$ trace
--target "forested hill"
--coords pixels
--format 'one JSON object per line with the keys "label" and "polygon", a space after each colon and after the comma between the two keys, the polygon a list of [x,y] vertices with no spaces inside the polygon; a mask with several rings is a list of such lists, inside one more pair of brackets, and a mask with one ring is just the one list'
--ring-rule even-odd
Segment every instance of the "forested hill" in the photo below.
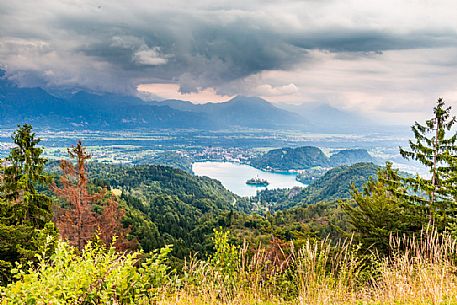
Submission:
{"label": "forested hill", "polygon": [[303,146],[305,147],[276,149],[268,151],[266,154],[251,160],[251,165],[261,169],[266,169],[270,168],[274,170],[292,170],[305,169],[317,166],[328,166],[329,164],[328,158],[325,155],[319,148],[312,146]]}
{"label": "forested hill", "polygon": [[328,171],[324,176],[317,179],[306,188],[300,189],[287,189],[267,190],[260,192],[258,196],[261,200],[269,203],[271,208],[275,210],[279,210],[308,204],[312,204],[323,201],[330,201],[339,199],[350,198],[351,185],[354,184],[356,188],[360,189],[371,177],[376,178],[377,171],[381,168],[371,163],[357,163],[350,166],[342,166],[336,167]]}
{"label": "forested hill", "polygon": [[334,168],[330,170],[322,177],[318,179],[303,191],[304,203],[314,203],[325,200],[327,201],[344,198],[350,198],[350,193],[351,185],[354,184],[356,188],[361,189],[364,183],[368,181],[370,177],[375,178],[379,167],[371,163],[357,163],[348,167],[346,165]]}
{"label": "forested hill", "polygon": [[217,222],[223,215],[233,210],[244,211],[248,209],[248,199],[241,198],[226,190],[219,181],[205,177],[197,177],[181,170],[166,166],[144,165],[130,166],[108,165],[94,162],[89,165],[90,176],[96,185],[122,190],[121,197],[128,207],[126,223],[132,225],[133,233],[140,241],[141,246],[146,250],[169,244],[174,244],[173,256],[182,259],[191,252],[205,253],[210,246],[210,236],[213,228],[225,224]]}
{"label": "forested hill", "polygon": [[330,156],[329,161],[333,166],[344,165],[349,165],[361,162],[375,162],[375,158],[374,158],[369,154],[367,150],[363,149],[350,149],[346,150],[342,150]]}
{"label": "forested hill", "polygon": [[[161,193],[178,197],[181,200],[195,206],[200,207],[205,211],[211,211],[231,208],[238,197],[223,187],[219,181],[206,177],[195,176],[181,170],[167,166],[155,165],[142,165],[132,166],[110,165],[99,163],[92,163],[89,168],[91,176],[95,179],[108,183],[110,187],[131,190],[142,188],[151,193]],[[206,200],[209,202],[201,203]]]}
{"label": "forested hill", "polygon": [[[253,200],[239,197],[226,189],[219,181],[206,177],[199,177],[178,169],[167,166],[151,165],[117,165],[92,162],[88,164],[89,176],[93,184],[115,190],[122,200],[127,212],[124,223],[132,228],[131,234],[139,240],[141,247],[147,251],[169,244],[175,245],[172,256],[180,261],[192,252],[207,253],[211,247],[212,229],[219,226],[230,227],[235,221],[240,227],[240,234],[244,234],[249,224],[238,223],[250,214],[261,212],[256,205],[259,201],[271,210],[282,210],[314,203],[349,197],[351,182],[360,188],[371,176],[375,176],[378,167],[371,163],[360,163],[350,166],[340,166],[328,171],[324,176],[316,180],[307,188],[264,190]],[[52,162],[48,168],[55,173],[57,163]]]}
{"label": "forested hill", "polygon": [[376,160],[364,149],[353,149],[341,150],[328,157],[317,147],[311,146],[304,146],[302,147],[292,148],[288,147],[279,149],[273,149],[262,155],[251,159],[251,165],[260,169],[268,169],[281,171],[294,170],[301,170],[319,166],[322,167],[329,167],[343,165],[349,165],[361,162],[373,162]]}

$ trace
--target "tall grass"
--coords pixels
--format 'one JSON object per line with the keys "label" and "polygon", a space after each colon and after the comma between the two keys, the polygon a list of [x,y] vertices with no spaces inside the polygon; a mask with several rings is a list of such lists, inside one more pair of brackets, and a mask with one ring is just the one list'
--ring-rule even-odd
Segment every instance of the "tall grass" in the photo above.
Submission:
{"label": "tall grass", "polygon": [[393,251],[392,257],[384,259],[380,267],[380,276],[369,292],[371,299],[376,300],[380,304],[457,304],[456,243],[450,236],[437,234],[434,230],[423,230],[419,236],[408,238],[391,237],[390,243]]}
{"label": "tall grass", "polygon": [[342,304],[356,300],[356,295],[358,280],[364,265],[363,261],[357,254],[358,247],[355,247],[351,240],[342,242],[333,247],[328,240],[324,240],[318,243],[312,243],[308,240],[303,247],[294,253],[293,260],[295,267],[298,290],[298,301],[302,304]]}
{"label": "tall grass", "polygon": [[161,304],[330,304],[457,304],[457,272],[456,265],[457,243],[450,236],[437,234],[434,230],[424,230],[418,236],[410,237],[390,236],[391,257],[380,258],[375,255],[362,256],[360,246],[349,239],[333,246],[329,240],[317,242],[308,239],[300,249],[295,249],[292,244],[276,247],[260,247],[250,256],[246,245],[235,251],[237,256],[231,263],[236,263],[236,267],[231,274],[222,272],[221,264],[217,266],[208,261],[200,261],[193,259],[187,262],[185,269],[185,285],[177,289],[169,291],[169,296],[162,299]]}
{"label": "tall grass", "polygon": [[[121,281],[115,286],[106,285],[101,277],[97,279],[100,293],[104,293],[103,289],[112,289],[104,295],[111,295],[114,300],[110,304],[301,304],[413,304],[457,304],[457,273],[456,264],[457,244],[450,236],[439,234],[432,230],[425,230],[415,237],[405,237],[391,236],[390,243],[391,256],[380,258],[375,255],[361,255],[364,251],[352,240],[343,241],[335,245],[328,240],[318,241],[308,240],[298,249],[291,244],[275,241],[266,246],[261,246],[253,251],[247,244],[237,247],[228,242],[228,232],[215,231],[215,253],[206,260],[200,260],[195,257],[188,258],[182,271],[164,276],[163,259],[155,260],[136,271],[124,264],[118,268],[119,260],[112,252],[108,255],[92,250],[94,257],[102,257],[103,266],[114,266],[105,269],[104,276],[112,282],[116,276],[124,274],[135,281]],[[34,271],[33,277],[25,275],[15,283],[1,290],[3,299],[1,304],[9,304],[9,300],[16,299],[15,304],[21,304],[21,294],[30,298],[30,288],[43,289],[47,292],[65,290],[67,295],[69,287],[51,286],[64,284],[64,280],[54,281],[43,275],[53,273],[55,278],[68,279],[66,268],[59,269],[55,261]],[[82,264],[83,258],[71,258],[72,253],[62,250],[68,265]],[[131,290],[136,292],[136,298],[131,302],[125,293]],[[48,304],[46,300],[34,299],[32,303],[27,299],[30,304]],[[99,263],[92,263],[88,269],[92,273]],[[87,295],[81,285],[81,295]],[[75,296],[74,300],[82,300],[82,296]],[[57,302],[58,298],[54,298],[54,304],[66,304]],[[126,286],[119,291],[121,283]],[[121,291],[124,298],[118,299]],[[138,263],[131,261],[132,266]],[[28,290],[24,293],[25,286]]]}

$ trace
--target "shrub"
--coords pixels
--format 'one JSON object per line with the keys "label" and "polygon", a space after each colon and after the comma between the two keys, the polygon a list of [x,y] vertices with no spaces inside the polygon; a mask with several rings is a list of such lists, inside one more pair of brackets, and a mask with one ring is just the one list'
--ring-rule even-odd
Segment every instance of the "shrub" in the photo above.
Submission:
{"label": "shrub", "polygon": [[140,304],[149,304],[149,300],[159,297],[160,288],[166,283],[168,267],[164,264],[171,247],[165,247],[155,252],[141,262],[143,252],[122,253],[116,252],[114,247],[107,248],[100,243],[90,241],[79,255],[77,249],[60,240],[57,244],[55,254],[48,260],[42,255],[38,255],[39,262],[38,267],[30,267],[26,272],[20,268],[16,269],[15,277],[16,281],[1,290],[2,298],[2,304]]}

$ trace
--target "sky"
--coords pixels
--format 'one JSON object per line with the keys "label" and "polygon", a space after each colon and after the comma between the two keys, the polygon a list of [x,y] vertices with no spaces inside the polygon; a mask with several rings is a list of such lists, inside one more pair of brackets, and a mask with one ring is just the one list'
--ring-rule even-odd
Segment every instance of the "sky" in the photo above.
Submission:
{"label": "sky", "polygon": [[70,0],[12,1],[2,0],[0,4],[0,67],[7,71],[7,77],[22,86],[39,86],[51,89],[81,89],[103,92],[114,92],[158,100],[172,98],[187,100],[199,103],[209,101],[220,102],[237,95],[258,96],[275,103],[299,104],[304,103],[326,103],[341,109],[366,114],[373,118],[398,123],[428,117],[436,98],[441,97],[457,108],[457,2],[453,0],[355,1],[310,0],[254,1],[244,0],[220,1],[210,0],[176,1]]}

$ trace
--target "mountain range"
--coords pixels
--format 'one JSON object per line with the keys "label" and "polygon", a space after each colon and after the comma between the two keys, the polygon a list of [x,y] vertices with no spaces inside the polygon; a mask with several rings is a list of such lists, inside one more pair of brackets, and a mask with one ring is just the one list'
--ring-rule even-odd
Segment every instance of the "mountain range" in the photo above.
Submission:
{"label": "mountain range", "polygon": [[19,87],[0,74],[0,127],[13,127],[21,123],[29,123],[40,127],[72,129],[78,128],[91,129],[181,128],[209,129],[242,128],[304,128],[304,120],[298,115],[276,107],[270,103],[260,98],[238,96],[224,103],[209,103],[201,105],[196,105],[189,102],[173,100],[161,102],[148,102],[136,97],[113,94],[98,94],[85,91],[79,91],[73,94],[58,96],[49,93],[41,88],[27,88]]}
{"label": "mountain range", "polygon": [[158,106],[165,105],[173,109],[195,113],[206,114],[212,118],[216,119],[218,123],[224,126],[240,126],[258,128],[267,128],[274,127],[279,128],[283,127],[287,128],[294,127],[300,128],[306,126],[306,121],[299,115],[277,107],[263,99],[258,97],[251,97],[237,96],[226,102],[215,103],[195,104],[186,101],[176,100],[168,100],[152,103]]}
{"label": "mountain range", "polygon": [[296,113],[302,117],[307,123],[307,130],[315,132],[347,132],[356,133],[361,130],[366,131],[379,131],[380,126],[359,114],[340,109],[337,108],[325,103],[319,103],[305,103],[296,105],[286,104],[278,104],[279,107],[290,112]]}
{"label": "mountain range", "polygon": [[359,130],[366,130],[366,126],[372,126],[368,121],[358,115],[343,111],[326,104],[308,104],[296,105],[272,104],[259,97],[237,96],[225,102],[198,104],[181,100],[145,101],[137,97],[108,93],[95,93],[82,90],[71,93],[62,94],[50,93],[44,89],[38,87],[32,88],[20,87],[6,78],[4,70],[0,70],[0,128],[12,128],[21,123],[30,123],[37,127],[64,129],[134,129],[179,128],[212,130],[234,128],[292,129],[315,132],[353,132]]}

